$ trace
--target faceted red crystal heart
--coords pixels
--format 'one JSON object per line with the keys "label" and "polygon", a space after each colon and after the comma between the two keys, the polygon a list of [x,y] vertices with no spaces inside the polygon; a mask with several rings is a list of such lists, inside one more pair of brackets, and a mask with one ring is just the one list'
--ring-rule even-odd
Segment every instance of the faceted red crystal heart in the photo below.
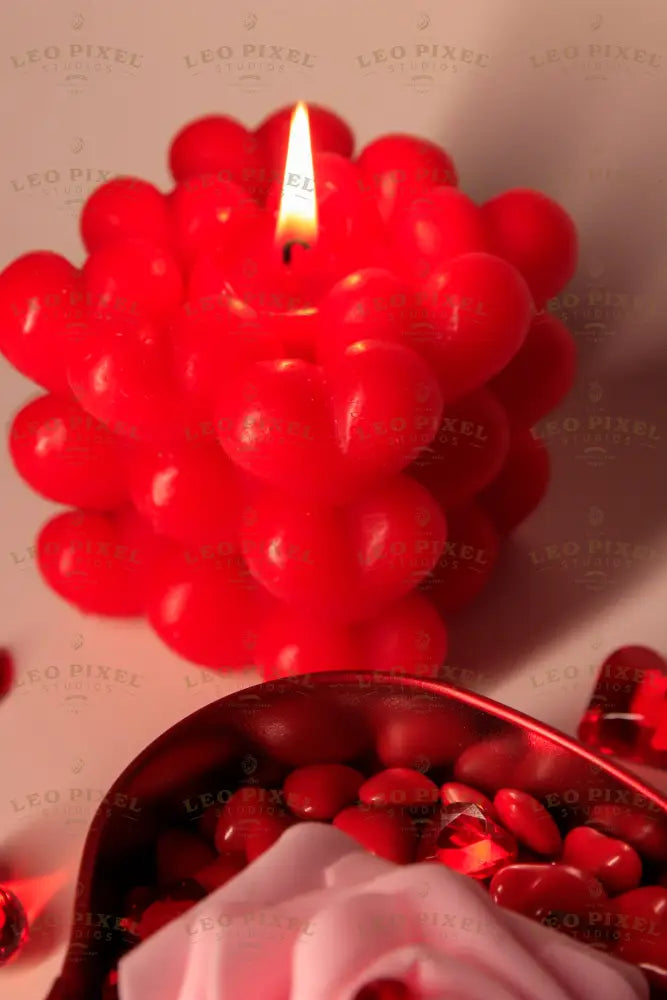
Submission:
{"label": "faceted red crystal heart", "polygon": [[420,842],[418,853],[419,860],[436,860],[462,874],[478,879],[485,879],[491,877],[504,866],[515,861],[518,852],[517,843],[509,833],[492,820],[484,808],[476,803],[458,802],[442,807],[424,833]]}
{"label": "faceted red crystal heart", "polygon": [[297,497],[336,503],[344,502],[375,481],[403,470],[434,437],[442,414],[442,398],[433,374],[418,354],[400,345],[360,340],[326,369],[299,360],[267,361],[250,366],[224,393],[217,407],[218,432],[223,449],[242,469]]}

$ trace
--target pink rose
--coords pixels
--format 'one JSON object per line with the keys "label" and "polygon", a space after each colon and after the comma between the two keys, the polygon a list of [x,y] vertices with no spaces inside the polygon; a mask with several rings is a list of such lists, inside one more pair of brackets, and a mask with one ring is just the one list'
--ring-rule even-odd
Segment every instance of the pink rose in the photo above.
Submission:
{"label": "pink rose", "polygon": [[310,823],[293,826],[270,849],[236,877],[125,956],[119,966],[120,1000],[355,1000],[361,990],[382,979],[404,982],[414,1000],[586,1000],[596,996],[625,1000],[646,1000],[649,990],[640,971],[495,905],[474,881],[435,864],[396,865],[373,856],[345,834],[325,824]]}

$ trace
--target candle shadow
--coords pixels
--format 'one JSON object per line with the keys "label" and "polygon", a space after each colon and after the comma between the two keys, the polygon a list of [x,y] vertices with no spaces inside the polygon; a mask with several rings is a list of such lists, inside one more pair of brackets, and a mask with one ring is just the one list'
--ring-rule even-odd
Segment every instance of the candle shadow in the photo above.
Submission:
{"label": "candle shadow", "polygon": [[[659,545],[667,517],[667,402],[664,391],[667,380],[667,357],[658,362],[638,362],[635,368],[608,372],[604,382],[604,412],[613,424],[628,420],[655,427],[654,449],[641,438],[623,433],[607,447],[601,468],[566,435],[548,442],[552,463],[552,480],[545,499],[531,518],[505,545],[493,578],[476,603],[450,619],[450,652],[447,661],[458,668],[500,677],[512,672],[518,664],[552,641],[579,630],[588,631],[588,656],[596,662],[595,639],[605,642],[604,624],[596,623],[596,616],[609,619],[607,612],[617,614],[642,579],[655,572],[667,554]],[[561,423],[569,413],[584,419],[581,402],[589,369],[584,365],[579,378],[580,385],[549,419]],[[643,636],[627,632],[622,644],[643,644]]]}

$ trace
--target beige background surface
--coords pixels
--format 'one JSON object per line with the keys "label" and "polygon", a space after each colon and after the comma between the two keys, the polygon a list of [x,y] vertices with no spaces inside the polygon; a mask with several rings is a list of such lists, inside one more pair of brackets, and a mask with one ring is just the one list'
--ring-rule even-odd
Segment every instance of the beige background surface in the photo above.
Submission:
{"label": "beige background surface", "polygon": [[[552,450],[554,478],[548,500],[520,531],[484,601],[455,627],[448,676],[573,733],[602,658],[619,644],[646,643],[667,653],[666,367],[667,175],[667,13],[663,1],[443,0],[337,0],[236,3],[112,0],[20,0],[0,12],[0,119],[3,123],[0,169],[0,264],[29,249],[49,248],[82,260],[75,217],[91,188],[115,173],[136,173],[166,187],[166,147],[172,134],[185,120],[210,111],[230,112],[252,126],[275,107],[300,98],[325,103],[349,118],[361,144],[385,131],[407,130],[441,141],[457,160],[464,189],[480,199],[517,184],[533,185],[560,199],[581,226],[582,254],[578,275],[558,305],[581,347],[578,383],[570,398],[542,428]],[[61,904],[69,904],[80,846],[96,803],[121,768],[161,730],[203,704],[256,679],[252,672],[219,678],[189,666],[163,648],[144,626],[86,619],[49,593],[36,574],[31,548],[36,528],[54,508],[31,493],[14,474],[4,446],[0,453],[2,516],[0,520],[0,640],[16,653],[20,684],[0,709],[0,866],[9,862],[25,875],[66,866],[71,876]],[[22,963],[0,974],[0,995],[25,1000],[40,998],[57,972],[66,928],[64,922],[54,950],[32,967]],[[0,367],[3,426],[36,389],[3,363]]]}

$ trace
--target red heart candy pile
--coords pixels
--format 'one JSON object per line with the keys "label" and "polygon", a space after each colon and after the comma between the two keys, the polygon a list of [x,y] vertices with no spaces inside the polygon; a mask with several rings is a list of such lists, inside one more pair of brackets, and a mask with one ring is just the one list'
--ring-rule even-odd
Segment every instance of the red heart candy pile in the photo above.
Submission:
{"label": "red heart candy pile", "polygon": [[[328,110],[311,105],[310,120],[319,228],[311,246],[276,244],[276,228],[292,108],[281,109],[252,131],[227,116],[208,116],[185,126],[173,139],[168,157],[175,187],[165,195],[148,181],[122,176],[100,186],[84,205],[79,226],[88,257],[80,268],[48,250],[26,253],[0,273],[0,349],[12,365],[47,391],[23,407],[10,425],[9,445],[16,470],[37,493],[68,508],[43,525],[36,546],[39,569],[52,590],[84,612],[115,616],[144,615],[167,646],[194,663],[222,670],[254,664],[266,678],[319,670],[359,668],[436,675],[446,656],[447,636],[442,614],[454,613],[475,599],[492,574],[503,538],[536,507],[550,477],[547,452],[530,429],[570,391],[575,369],[574,338],[544,307],[575,273],[577,233],[565,210],[535,190],[511,189],[478,206],[460,190],[453,160],[434,143],[407,135],[381,136],[353,158],[354,140],[348,124]],[[307,189],[309,179],[290,172],[286,184]]]}

